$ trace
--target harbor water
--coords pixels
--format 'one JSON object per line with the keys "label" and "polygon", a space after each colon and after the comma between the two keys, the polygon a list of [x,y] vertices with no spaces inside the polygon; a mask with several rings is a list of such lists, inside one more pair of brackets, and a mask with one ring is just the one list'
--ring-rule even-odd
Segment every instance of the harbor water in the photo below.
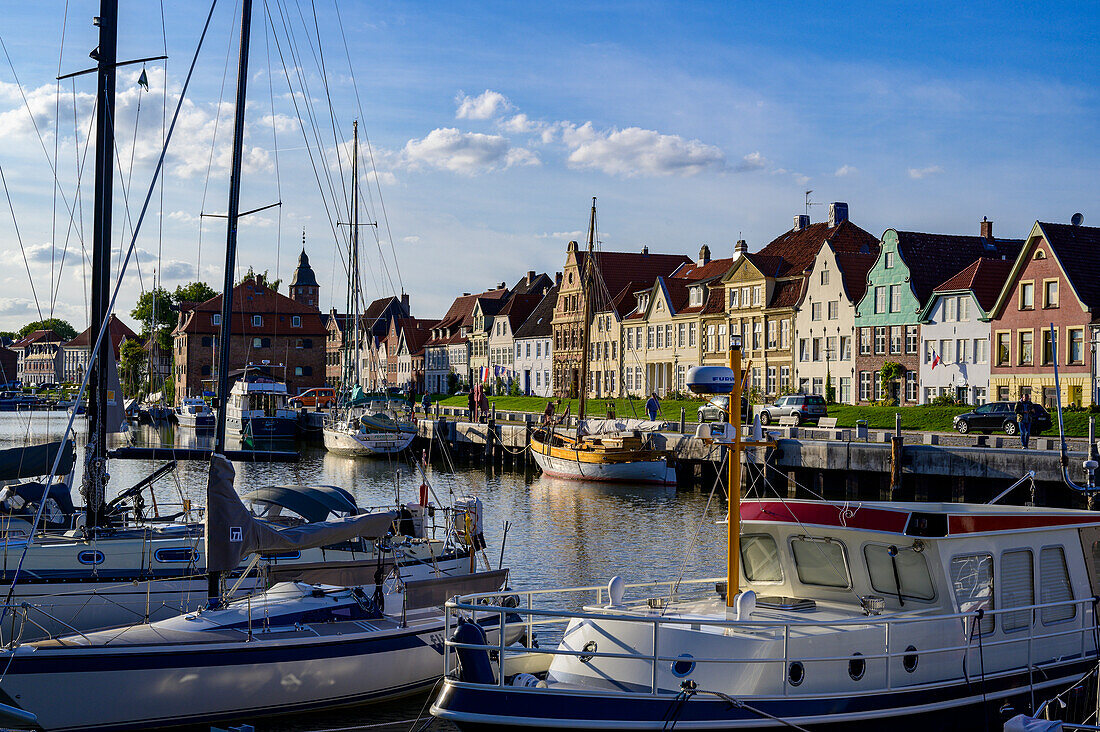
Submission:
{"label": "harbor water", "polygon": [[[719,576],[725,572],[725,525],[718,523],[727,510],[721,487],[716,489],[707,509],[711,486],[693,491],[678,491],[674,488],[570,482],[546,478],[535,473],[490,471],[460,467],[454,472],[434,458],[427,472],[433,490],[444,503],[453,496],[475,496],[483,500],[488,559],[494,568],[500,560],[504,521],[510,523],[504,548],[504,566],[510,567],[512,588],[572,587],[603,584],[620,574],[627,582],[649,580]],[[278,484],[339,486],[353,493],[360,506],[384,507],[417,500],[421,477],[409,458],[356,459],[332,455],[320,447],[300,444],[301,460],[296,463],[237,463],[236,487],[241,494],[259,486]],[[407,730],[421,711],[427,719],[424,695],[379,705],[302,716],[251,720],[258,731],[350,730],[391,721],[392,725],[370,729]],[[13,447],[61,438],[69,415],[57,412],[0,413],[0,447]],[[180,503],[180,497],[204,505],[208,463],[181,460],[176,470],[156,483],[154,490],[162,514]],[[173,425],[155,428],[144,424],[122,439],[141,445],[206,446],[210,441]],[[163,461],[111,460],[108,498],[146,477]],[[431,729],[453,729],[437,720]]]}

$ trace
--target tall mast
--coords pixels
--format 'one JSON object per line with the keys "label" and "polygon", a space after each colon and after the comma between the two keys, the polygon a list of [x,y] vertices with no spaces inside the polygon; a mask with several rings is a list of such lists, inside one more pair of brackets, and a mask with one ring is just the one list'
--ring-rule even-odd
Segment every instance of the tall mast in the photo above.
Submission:
{"label": "tall mast", "polygon": [[582,334],[582,353],[579,380],[579,400],[578,419],[582,421],[585,417],[588,386],[588,365],[590,346],[590,334],[591,300],[593,283],[595,275],[594,253],[596,220],[596,197],[593,197],[590,219],[590,226],[588,240],[588,254],[581,277],[583,305]]}
{"label": "tall mast", "polygon": [[214,448],[214,452],[225,453],[226,413],[229,394],[229,378],[232,302],[236,256],[245,108],[252,0],[243,0],[242,7],[241,27],[232,152],[232,163],[227,216],[227,240],[218,351],[219,356],[216,393],[218,402]]}
{"label": "tall mast", "polygon": [[[117,47],[117,0],[100,0],[100,14],[96,20],[99,30],[99,47],[91,54],[97,63],[96,140],[90,324],[93,333],[103,325],[108,309],[113,190],[115,87],[115,71]],[[106,425],[108,377],[105,358],[114,358],[109,334],[91,364],[92,372],[89,412],[89,440],[81,489],[86,507],[86,526],[91,527],[101,525],[107,479],[106,466]]]}
{"label": "tall mast", "polygon": [[352,195],[351,226],[350,288],[352,293],[352,308],[354,328],[354,379],[356,385],[361,385],[361,348],[360,333],[361,327],[359,315],[359,259],[358,236],[358,185],[357,170],[358,156],[357,119],[353,124]]}

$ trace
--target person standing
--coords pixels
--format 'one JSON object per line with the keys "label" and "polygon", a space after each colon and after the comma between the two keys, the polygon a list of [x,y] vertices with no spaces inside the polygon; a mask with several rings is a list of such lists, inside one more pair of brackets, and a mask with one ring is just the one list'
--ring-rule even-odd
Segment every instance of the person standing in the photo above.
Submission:
{"label": "person standing", "polygon": [[648,417],[652,421],[657,421],[660,410],[660,404],[656,392],[653,392],[647,401],[645,406]]}
{"label": "person standing", "polygon": [[1020,401],[1016,403],[1014,410],[1022,445],[1024,449],[1028,449],[1032,423],[1033,411],[1029,393],[1025,392],[1022,396]]}
{"label": "person standing", "polygon": [[422,407],[426,416],[428,416],[430,412],[431,406],[431,402],[430,393],[425,392],[422,399]]}
{"label": "person standing", "polygon": [[479,413],[479,421],[487,421],[489,417],[490,407],[489,401],[484,390],[481,390],[479,397],[478,409]]}
{"label": "person standing", "polygon": [[471,389],[468,394],[468,403],[469,417],[472,422],[477,422],[477,402],[474,389]]}

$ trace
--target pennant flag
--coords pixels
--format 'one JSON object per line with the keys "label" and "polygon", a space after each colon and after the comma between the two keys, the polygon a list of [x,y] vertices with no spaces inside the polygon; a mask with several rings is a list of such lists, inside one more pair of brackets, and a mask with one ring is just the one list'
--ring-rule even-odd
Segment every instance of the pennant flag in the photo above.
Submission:
{"label": "pennant flag", "polygon": [[145,69],[143,68],[141,73],[137,82],[138,85],[143,88],[147,91],[149,90],[149,84],[147,74]]}

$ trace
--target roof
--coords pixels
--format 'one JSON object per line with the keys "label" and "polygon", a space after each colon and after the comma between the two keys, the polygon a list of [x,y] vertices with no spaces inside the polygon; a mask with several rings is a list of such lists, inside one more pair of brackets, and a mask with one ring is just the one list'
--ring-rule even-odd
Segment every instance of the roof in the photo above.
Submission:
{"label": "roof", "polygon": [[[607,293],[619,294],[628,283],[642,283],[646,288],[660,276],[666,277],[683,265],[691,264],[692,260],[683,255],[669,254],[653,254],[646,251],[640,252],[621,252],[599,251],[593,253],[593,260],[605,283]],[[579,250],[576,254],[578,265],[583,273],[589,252]]]}
{"label": "roof", "polygon": [[995,304],[1000,292],[1014,265],[1014,260],[993,259],[984,257],[976,260],[961,271],[934,289],[935,292],[972,291],[981,309],[988,313]]}
{"label": "roof", "polygon": [[507,317],[511,331],[513,335],[543,299],[542,292],[532,292],[524,294],[514,294],[497,313],[497,317]]}
{"label": "roof", "polygon": [[457,332],[461,325],[469,319],[478,298],[503,297],[508,293],[508,289],[497,289],[476,295],[470,294],[457,297],[443,317],[433,328],[444,332],[437,338],[430,338],[425,345],[430,346],[461,342],[462,338]]}
{"label": "roof", "polygon": [[399,318],[397,324],[400,331],[403,335],[405,342],[410,354],[414,356],[423,351],[424,346],[431,334],[431,330],[438,322],[437,320],[418,318]]}
{"label": "roof", "polygon": [[1000,239],[975,236],[935,234],[894,230],[898,239],[899,252],[910,272],[910,284],[921,305],[927,304],[934,288],[982,257],[1015,260],[1023,245],[1023,241],[1016,239]]}
{"label": "roof", "polygon": [[878,252],[877,246],[873,253],[836,253],[837,266],[841,273],[844,288],[851,302],[859,302],[865,294],[867,279],[867,274],[877,260]]}
{"label": "roof", "polygon": [[12,344],[11,348],[23,348],[33,343],[40,342],[60,342],[65,340],[61,336],[51,329],[40,329],[31,332],[16,342]]}
{"label": "roof", "polygon": [[772,293],[771,301],[768,305],[769,308],[776,308],[793,307],[798,303],[801,298],[802,290],[806,283],[806,277],[798,277],[800,278],[778,281]]}
{"label": "roof", "polygon": [[[236,335],[296,335],[324,335],[326,331],[320,320],[320,313],[314,307],[297,302],[265,285],[252,282],[245,282],[233,287],[231,308],[233,315],[232,332]],[[212,315],[221,312],[222,294],[217,295],[204,302],[181,307],[181,323],[174,331],[192,334],[217,334],[221,327],[213,323]],[[253,326],[251,315],[263,315],[261,326]],[[290,318],[296,315],[301,317],[301,327],[292,327]]]}
{"label": "roof", "polygon": [[705,315],[707,314],[724,313],[725,309],[725,290],[722,288],[711,288],[707,300],[701,310],[701,313]]}
{"label": "roof", "polygon": [[811,268],[822,245],[827,241],[837,253],[877,253],[879,246],[878,238],[846,219],[835,226],[831,226],[826,222],[812,224],[800,230],[790,229],[774,239],[758,252],[749,257],[772,257],[778,262],[764,262],[775,265],[767,268],[757,267],[766,276],[798,275]]}
{"label": "roof", "polygon": [[[132,339],[137,338],[137,334],[122,321],[112,314],[109,321],[108,331],[113,345],[114,355],[116,360],[120,358],[120,347],[123,340],[128,338]],[[93,336],[92,329],[90,327],[62,346],[64,347],[78,347],[86,349],[90,348]],[[97,328],[94,336],[99,336]]]}
{"label": "roof", "polygon": [[1100,228],[1055,223],[1037,222],[1046,241],[1057,257],[1077,295],[1084,305],[1091,310],[1100,309],[1100,262],[1097,257],[1097,253],[1100,249]]}
{"label": "roof", "polygon": [[781,257],[757,252],[759,253],[746,253],[741,256],[749,262],[766,277],[777,277],[781,276],[790,269],[789,264]]}
{"label": "roof", "polygon": [[473,323],[473,312],[480,306],[481,313],[486,319],[485,329],[487,332],[489,326],[490,320],[498,313],[505,303],[504,298],[510,293],[506,288],[490,292],[475,297],[474,305],[460,324],[472,329]]}
{"label": "roof", "polygon": [[298,263],[293,275],[290,285],[291,287],[302,286],[309,286],[318,287],[318,285],[315,274],[309,263],[308,256],[303,248],[299,256]]}
{"label": "roof", "polygon": [[514,333],[514,339],[541,337],[547,337],[552,335],[552,319],[558,296],[558,286],[550,289],[531,312],[526,319]]}
{"label": "roof", "polygon": [[554,285],[554,280],[548,275],[544,273],[536,274],[532,271],[519,280],[511,289],[512,294],[537,294],[541,297],[543,290]]}
{"label": "roof", "polygon": [[702,265],[695,262],[690,262],[680,267],[668,277],[693,282],[700,282],[722,276],[731,268],[735,261],[733,257],[711,260]]}

